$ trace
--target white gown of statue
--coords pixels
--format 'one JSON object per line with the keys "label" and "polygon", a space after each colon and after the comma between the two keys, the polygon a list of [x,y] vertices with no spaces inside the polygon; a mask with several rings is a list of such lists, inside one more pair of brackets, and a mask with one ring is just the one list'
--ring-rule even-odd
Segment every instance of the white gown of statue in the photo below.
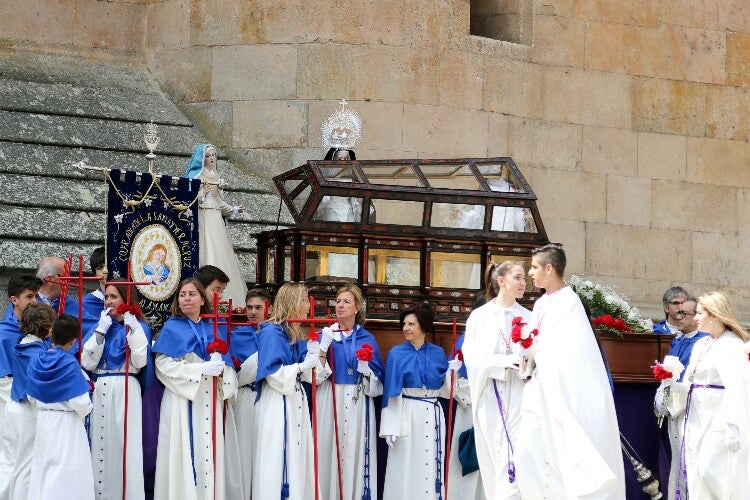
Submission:
{"label": "white gown of statue", "polygon": [[238,304],[244,303],[247,288],[229,236],[224,218],[235,216],[235,208],[224,201],[223,194],[218,185],[220,179],[217,171],[204,168],[199,177],[202,182],[201,189],[201,199],[199,203],[200,259],[200,266],[211,264],[224,271],[231,279],[222,295],[222,300],[227,300],[231,298],[233,303]]}
{"label": "white gown of statue", "polygon": [[[690,500],[716,499],[727,500],[747,499],[750,494],[750,392],[750,365],[741,340],[734,332],[726,331],[718,340],[708,336],[697,341],[693,348],[689,364],[682,382],[674,385],[673,391],[683,407],[687,402],[690,385],[695,384],[687,410],[684,440],[684,455],[687,474],[687,487]],[[741,446],[737,452],[728,452],[724,439],[730,423],[739,431]],[[708,385],[723,387],[699,387]]]}
{"label": "white gown of statue", "polygon": [[511,325],[513,317],[520,316],[526,323],[530,321],[531,312],[517,303],[508,308],[501,307],[493,300],[473,311],[467,322],[465,339],[462,350],[467,369],[473,404],[472,410],[478,459],[485,493],[489,499],[520,499],[518,484],[509,480],[509,454],[508,443],[497,403],[496,388],[501,399],[506,423],[512,446],[518,452],[517,441],[524,384],[515,369],[505,367],[503,362],[507,356],[518,353],[519,349],[511,340]]}
{"label": "white gown of statue", "polygon": [[[110,369],[97,369],[106,343],[96,344],[96,335],[92,335],[84,344],[82,359],[82,366],[87,370],[101,376],[97,378],[93,395],[93,409],[90,421],[91,447],[91,461],[95,464],[94,473],[96,489],[96,499],[101,500],[118,500],[122,498],[122,468],[125,388],[124,365]],[[126,495],[129,500],[145,499],[143,469],[142,417],[141,385],[135,377],[128,377],[128,433],[127,456],[127,478]],[[147,339],[142,330],[133,333],[129,342],[131,351],[129,373],[136,374],[147,364],[148,349]],[[105,375],[108,373],[118,373],[121,375]]]}
{"label": "white gown of statue", "polygon": [[40,500],[94,500],[95,494],[91,455],[88,446],[88,441],[82,419],[92,410],[92,403],[88,393],[66,401],[55,403],[44,403],[30,397],[28,402],[37,408],[36,436],[34,441],[29,493],[29,499]]}
{"label": "white gown of statue", "polygon": [[566,286],[551,294],[545,294],[536,301],[529,325],[539,329],[537,340],[528,354],[534,358],[536,366],[531,379],[524,388],[518,442],[515,451],[517,479],[522,499],[544,498],[620,500],[625,498],[624,470],[613,397],[602,358],[589,322],[579,298],[570,287]]}
{"label": "white gown of statue", "polygon": [[[496,231],[501,231],[524,232],[528,231],[528,226],[525,220],[523,208],[517,207],[510,207],[494,206],[491,225],[491,230]],[[477,205],[461,214],[461,218],[459,224],[459,228],[472,229],[482,229],[484,222],[485,205]],[[516,192],[509,182],[503,179],[486,179],[491,190],[497,192]]]}
{"label": "white gown of statue", "polygon": [[[154,500],[233,500],[242,496],[233,496],[225,480],[225,437],[222,428],[227,431],[226,441],[237,440],[232,429],[235,425],[233,415],[233,404],[237,386],[236,371],[225,365],[218,387],[219,394],[214,417],[217,426],[216,439],[216,477],[223,478],[216,482],[216,494],[214,498],[214,465],[212,443],[212,416],[213,378],[200,374],[204,359],[190,352],[177,359],[158,353],[155,359],[157,377],[165,386],[161,407],[154,495]],[[224,426],[222,401],[226,401],[227,420]],[[240,493],[241,489],[241,479],[237,478]]]}

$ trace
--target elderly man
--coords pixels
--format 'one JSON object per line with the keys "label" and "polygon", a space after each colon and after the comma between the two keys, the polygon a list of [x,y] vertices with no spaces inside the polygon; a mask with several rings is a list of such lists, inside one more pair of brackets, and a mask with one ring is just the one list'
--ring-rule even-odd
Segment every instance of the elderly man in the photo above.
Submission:
{"label": "elderly man", "polygon": [[[61,285],[57,283],[46,281],[47,278],[55,280],[64,273],[64,268],[65,262],[62,258],[50,256],[41,259],[37,267],[36,276],[43,282],[39,290],[39,301],[48,304],[57,312],[61,298]],[[71,297],[67,296],[64,299],[64,312],[78,318],[78,302]]]}
{"label": "elderly man", "polygon": [[663,296],[662,301],[665,314],[665,320],[654,324],[654,332],[661,334],[675,334],[679,332],[680,328],[679,324],[680,319],[677,315],[681,305],[689,296],[688,292],[680,286],[675,286],[667,289]]}

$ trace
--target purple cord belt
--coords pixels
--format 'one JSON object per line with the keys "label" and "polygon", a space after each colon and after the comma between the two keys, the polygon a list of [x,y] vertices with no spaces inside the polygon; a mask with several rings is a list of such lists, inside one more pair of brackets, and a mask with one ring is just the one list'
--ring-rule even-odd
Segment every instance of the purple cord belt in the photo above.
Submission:
{"label": "purple cord belt", "polygon": [[497,386],[497,381],[493,379],[493,387],[499,412],[508,444],[507,454],[508,458],[508,463],[507,467],[509,480],[510,483],[515,483],[515,466],[513,460],[513,448],[507,425],[502,402]]}
{"label": "purple cord belt", "polygon": [[[692,395],[694,389],[717,389],[722,390],[726,388],[722,385],[710,384],[691,384],[687,398],[684,421],[683,422],[683,434],[681,440],[678,474],[682,475],[685,482],[687,485],[687,475],[685,459],[685,443],[687,423],[691,406]],[[676,482],[675,499],[680,500],[682,499],[680,488],[680,483],[679,478]]]}

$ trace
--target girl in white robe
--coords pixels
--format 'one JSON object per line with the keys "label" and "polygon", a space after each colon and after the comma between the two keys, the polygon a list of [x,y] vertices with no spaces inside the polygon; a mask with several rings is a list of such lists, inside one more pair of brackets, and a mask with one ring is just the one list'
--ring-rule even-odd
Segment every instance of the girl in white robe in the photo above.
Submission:
{"label": "girl in white robe", "polygon": [[[161,406],[154,495],[155,500],[217,500],[241,498],[241,479],[237,478],[240,488],[237,494],[227,492],[225,476],[225,448],[236,447],[236,442],[228,437],[225,443],[223,402],[227,401],[227,413],[232,412],[237,386],[236,373],[228,353],[214,338],[214,325],[209,321],[201,319],[201,314],[209,314],[208,302],[202,285],[191,277],[181,283],[178,294],[172,307],[173,316],[165,322],[153,347],[157,376],[165,387]],[[219,340],[226,339],[226,328],[219,327]],[[234,424],[229,425],[229,414],[226,427],[228,433]]]}
{"label": "girl in white robe", "polygon": [[748,340],[748,334],[739,324],[730,302],[722,292],[710,292],[699,296],[695,319],[699,330],[710,334],[696,342],[682,382],[674,385],[678,390],[672,393],[685,404],[685,424],[679,473],[687,475],[687,494],[680,492],[681,498],[693,500],[713,499],[736,500],[747,498],[750,493],[750,393],[750,363],[742,342]]}
{"label": "girl in white robe", "polygon": [[[364,299],[359,288],[352,284],[347,284],[338,289],[336,299],[336,315],[338,322],[324,329],[321,344],[322,353],[327,353],[327,366],[317,392],[320,482],[321,498],[328,500],[339,500],[339,479],[342,485],[343,498],[362,499],[376,498],[377,482],[377,431],[373,398],[382,394],[383,363],[376,340],[362,325],[364,321]],[[358,362],[357,353],[366,344],[372,348],[372,360]],[[339,449],[337,450],[337,433]]]}
{"label": "girl in white robe", "polygon": [[253,461],[252,500],[276,500],[287,498],[295,500],[311,500],[315,498],[312,431],[306,391],[301,381],[311,381],[311,369],[323,370],[319,360],[320,345],[316,342],[305,342],[305,329],[296,323],[286,323],[288,319],[305,317],[309,303],[307,290],[302,284],[286,283],[278,290],[269,322],[261,324],[258,336],[258,366],[256,386],[259,395],[256,403],[255,430],[256,441],[254,456],[258,458]]}
{"label": "girl in white robe", "polygon": [[514,317],[521,317],[527,324],[532,312],[515,302],[524,295],[526,285],[525,274],[522,262],[506,261],[499,264],[494,263],[489,266],[486,274],[487,292],[496,298],[472,312],[467,322],[463,350],[473,405],[472,410],[475,432],[475,441],[484,490],[488,499],[520,499],[518,486],[513,476],[515,468],[513,452],[520,422],[520,412],[524,383],[518,375],[518,369],[521,362],[518,347],[511,341],[511,324]]}
{"label": "girl in white robe", "polygon": [[[127,296],[127,286],[110,281],[105,288],[105,308],[100,314],[100,323],[85,336],[81,362],[83,367],[93,374],[96,386],[93,396],[94,410],[91,415],[90,429],[92,461],[95,465],[96,495],[97,500],[122,500],[124,427],[125,411],[125,384],[128,383],[126,483],[126,499],[141,500],[145,497],[143,467],[141,385],[136,377],[143,368],[151,368],[142,375],[150,378],[154,366],[151,360],[151,331],[148,325],[129,312],[118,313],[118,307],[124,306]],[[129,375],[126,381],[125,372],[126,345],[129,350]],[[131,300],[137,300],[136,290],[131,287]]]}

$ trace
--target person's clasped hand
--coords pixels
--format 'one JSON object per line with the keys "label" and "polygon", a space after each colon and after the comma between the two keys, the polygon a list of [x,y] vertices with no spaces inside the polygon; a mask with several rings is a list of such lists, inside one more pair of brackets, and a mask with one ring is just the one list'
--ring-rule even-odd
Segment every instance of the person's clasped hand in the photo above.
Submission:
{"label": "person's clasped hand", "polygon": [[96,326],[96,331],[102,334],[104,334],[108,331],[112,324],[113,319],[109,314],[112,308],[110,307],[102,311],[100,317],[97,327]]}
{"label": "person's clasped hand", "polygon": [[333,332],[330,327],[324,327],[321,332],[320,348],[323,352],[327,352],[328,349],[332,343],[334,336]]}
{"label": "person's clasped hand", "polygon": [[456,372],[461,369],[462,365],[463,367],[463,362],[456,355],[456,357],[448,362],[448,370]]}
{"label": "person's clasped hand", "polygon": [[372,375],[372,370],[369,366],[369,363],[365,360],[358,360],[357,369],[358,373],[362,374],[363,376],[368,377]]}

